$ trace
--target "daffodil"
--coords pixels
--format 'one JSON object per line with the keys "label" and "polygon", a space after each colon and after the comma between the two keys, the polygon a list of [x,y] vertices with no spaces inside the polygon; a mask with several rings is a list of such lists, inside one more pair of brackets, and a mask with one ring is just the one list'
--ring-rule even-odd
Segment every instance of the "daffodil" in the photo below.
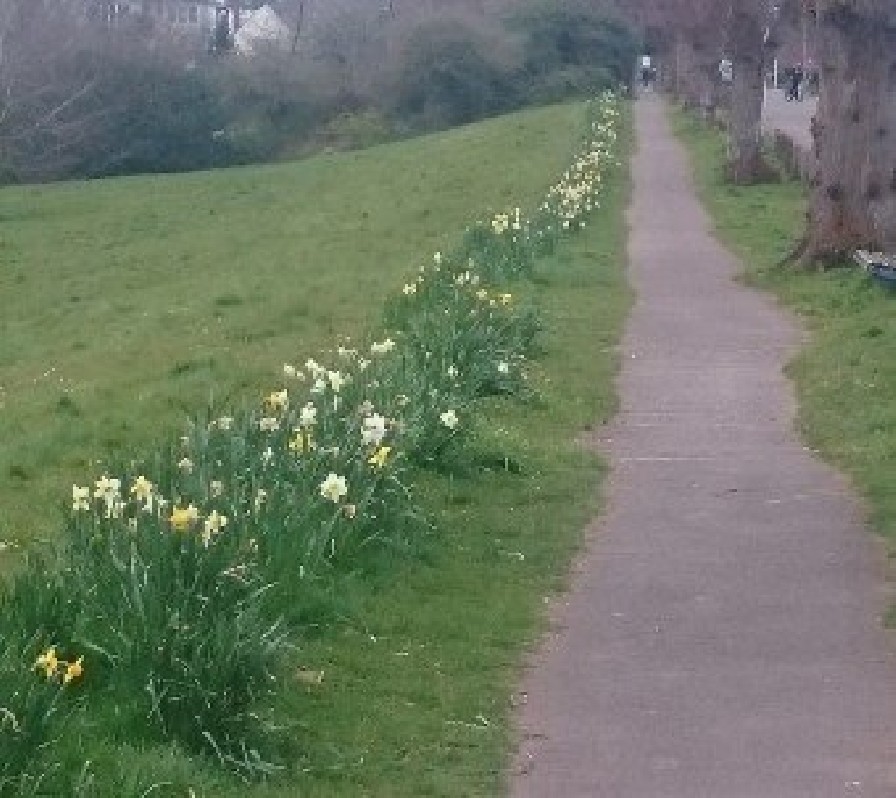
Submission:
{"label": "daffodil", "polygon": [[288,406],[288,390],[284,388],[282,390],[273,392],[266,397],[264,401],[265,406],[272,412],[281,412]]}
{"label": "daffodil", "polygon": [[199,520],[199,513],[197,508],[193,504],[189,504],[186,508],[174,507],[169,520],[174,530],[183,531]]}
{"label": "daffodil", "polygon": [[68,684],[77,679],[81,678],[84,672],[83,665],[84,656],[80,656],[76,661],[65,663],[65,669],[62,678],[63,684]]}
{"label": "daffodil", "polygon": [[453,409],[450,409],[440,414],[440,422],[446,427],[453,430],[458,426],[459,421],[458,417]]}
{"label": "daffodil", "polygon": [[324,481],[320,484],[319,489],[320,495],[326,499],[334,503],[339,503],[348,493],[346,478],[335,473],[331,472]]}
{"label": "daffodil", "polygon": [[296,378],[298,373],[296,367],[290,364],[286,363],[283,366],[282,371],[285,378],[292,379]]}
{"label": "daffodil", "polygon": [[334,392],[338,393],[341,389],[349,380],[349,378],[338,371],[328,371],[327,376],[331,388]]}
{"label": "daffodil", "polygon": [[448,377],[453,379],[458,376],[459,372],[456,366],[452,365],[448,367],[447,372]]}
{"label": "daffodil", "polygon": [[154,492],[154,487],[152,482],[142,475],[135,479],[130,488],[130,492],[132,496],[139,501],[145,502],[151,499]]}
{"label": "daffodil", "polygon": [[404,285],[402,290],[405,296],[410,296],[416,294],[417,290],[417,286],[416,283],[409,283]]}
{"label": "daffodil", "polygon": [[123,504],[121,500],[120,489],[121,484],[119,479],[111,478],[104,474],[95,484],[94,497],[102,500],[105,505],[105,518],[120,517]]}
{"label": "daffodil", "polygon": [[376,446],[380,444],[386,435],[386,421],[384,417],[378,414],[374,414],[364,419],[362,429],[362,442],[366,445],[372,445]]}
{"label": "daffodil", "polygon": [[263,417],[259,419],[258,425],[261,432],[271,432],[279,430],[280,426],[280,422],[278,418],[274,417]]}
{"label": "daffodil", "polygon": [[187,457],[183,457],[177,464],[179,469],[185,473],[188,474],[192,473],[194,465],[191,459]]}
{"label": "daffodil", "polygon": [[396,344],[390,337],[381,342],[375,342],[371,345],[370,350],[372,354],[386,354],[394,350]]}
{"label": "daffodil", "polygon": [[289,450],[297,454],[303,454],[316,448],[313,440],[309,431],[302,429],[298,429],[295,433],[294,437],[289,441],[288,446]]}
{"label": "daffodil", "polygon": [[59,663],[57,655],[57,651],[55,646],[51,646],[35,659],[34,668],[39,670],[43,670],[47,679],[51,679],[55,676]]}
{"label": "daffodil", "polygon": [[505,361],[501,361],[497,363],[497,371],[502,374],[508,374],[510,370],[509,364]]}
{"label": "daffodil", "polygon": [[209,484],[209,493],[211,497],[219,497],[223,494],[224,488],[223,482],[219,480],[212,480]]}
{"label": "daffodil", "polygon": [[94,497],[104,500],[108,503],[113,499],[117,499],[120,494],[120,479],[111,478],[104,474],[100,479],[95,482]]}
{"label": "daffodil", "polygon": [[72,485],[72,510],[75,512],[86,511],[90,511],[90,488]]}
{"label": "daffodil", "polygon": [[315,425],[317,421],[317,410],[314,404],[309,402],[301,409],[299,420],[302,427],[310,427]]}
{"label": "daffodil", "polygon": [[325,373],[325,369],[313,359],[310,358],[306,361],[305,366],[306,370],[310,372],[314,378],[319,378]]}
{"label": "daffodil", "polygon": [[203,526],[203,531],[201,535],[201,539],[205,547],[208,548],[214,536],[218,535],[228,522],[228,518],[220,514],[215,509],[205,520]]}
{"label": "daffodil", "polygon": [[390,446],[380,446],[368,459],[368,463],[375,468],[380,469],[384,467],[392,450]]}

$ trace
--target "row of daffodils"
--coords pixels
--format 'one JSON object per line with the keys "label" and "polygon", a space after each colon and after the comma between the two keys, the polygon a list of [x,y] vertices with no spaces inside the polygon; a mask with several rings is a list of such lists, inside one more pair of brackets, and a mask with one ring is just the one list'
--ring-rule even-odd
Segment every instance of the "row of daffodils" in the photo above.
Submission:
{"label": "row of daffodils", "polygon": [[323,363],[308,357],[284,366],[279,380],[251,412],[196,418],[182,437],[139,463],[88,478],[72,488],[62,566],[31,562],[2,601],[0,668],[0,795],[33,794],[61,775],[53,760],[51,742],[71,716],[89,717],[97,705],[144,720],[150,737],[175,740],[186,749],[208,753],[247,776],[267,768],[269,732],[264,715],[307,618],[307,596],[338,573],[383,567],[383,552],[411,550],[431,526],[414,497],[410,477],[420,468],[444,468],[462,454],[476,422],[476,400],[487,395],[517,396],[528,391],[526,364],[539,328],[537,313],[513,293],[513,281],[530,273],[537,258],[567,232],[579,229],[599,203],[602,176],[612,159],[617,109],[609,94],[594,103],[587,145],[529,219],[518,208],[471,227],[453,253],[433,256],[386,304],[383,332],[364,341],[343,342]]}

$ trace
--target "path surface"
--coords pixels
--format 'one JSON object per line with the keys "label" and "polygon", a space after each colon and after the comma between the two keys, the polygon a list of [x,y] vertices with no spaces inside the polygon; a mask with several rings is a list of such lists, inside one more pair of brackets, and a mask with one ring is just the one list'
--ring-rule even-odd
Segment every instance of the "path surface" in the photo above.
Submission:
{"label": "path surface", "polygon": [[648,96],[636,105],[639,151],[635,159],[630,248],[632,282],[639,295],[625,338],[621,415],[602,441],[614,465],[609,508],[577,568],[567,603],[557,611],[557,629],[535,656],[523,687],[529,697],[519,716],[524,743],[512,781],[512,795],[541,798],[894,798],[896,789],[896,668],[879,620],[881,575],[873,540],[843,479],[805,450],[792,430],[795,401],[781,368],[801,340],[794,326],[768,299],[733,282],[736,263],[707,233],[708,221],[696,201],[681,148],[671,138],[659,99]]}
{"label": "path surface", "polygon": [[798,145],[807,150],[811,148],[811,119],[815,112],[818,101],[814,98],[808,98],[801,102],[786,102],[783,90],[769,90],[766,94],[766,99],[763,111],[763,126],[765,130],[780,130]]}

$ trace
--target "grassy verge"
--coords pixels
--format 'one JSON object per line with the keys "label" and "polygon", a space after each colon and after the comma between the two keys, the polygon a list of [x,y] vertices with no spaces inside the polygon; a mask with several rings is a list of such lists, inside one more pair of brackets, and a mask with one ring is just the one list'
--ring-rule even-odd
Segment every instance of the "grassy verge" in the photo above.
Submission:
{"label": "grassy verge", "polygon": [[[425,504],[437,519],[437,536],[420,560],[400,560],[379,575],[348,576],[339,581],[339,596],[327,598],[339,617],[322,618],[320,628],[303,642],[290,663],[291,689],[279,690],[278,716],[290,719],[287,770],[266,784],[239,785],[199,759],[118,728],[114,716],[94,725],[76,727],[89,745],[72,742],[72,755],[89,748],[92,761],[81,794],[88,795],[136,795],[140,794],[216,796],[333,795],[493,795],[500,792],[509,732],[510,697],[521,650],[536,632],[540,597],[559,586],[586,519],[594,512],[601,464],[574,444],[577,431],[610,415],[613,407],[614,346],[629,299],[622,276],[626,182],[620,171],[606,185],[602,209],[579,236],[563,243],[555,255],[540,262],[530,292],[544,312],[546,326],[535,395],[522,404],[492,399],[481,405],[473,466],[449,478],[421,474]],[[260,385],[268,383],[283,361],[320,343],[333,343],[332,330],[301,338],[294,329],[264,368],[250,358]],[[106,395],[134,425],[158,428],[174,422],[175,411],[127,413],[130,384],[124,379]],[[564,162],[572,150],[570,133],[582,129],[579,109],[554,109],[567,136]],[[264,325],[270,305],[281,295],[275,282],[266,303],[245,316],[248,327]],[[326,319],[325,303],[337,301],[345,285],[319,291],[309,300]],[[376,312],[374,282],[348,295],[360,306]],[[390,276],[381,269],[382,295],[395,290],[407,266]],[[339,331],[360,329],[363,312],[335,327]],[[91,340],[107,335],[102,324],[85,325]],[[198,270],[187,276],[201,286],[214,282]],[[194,405],[203,403],[202,388],[218,380],[198,384]],[[165,391],[176,375],[155,379]],[[456,191],[468,199],[470,186],[460,182]],[[495,157],[509,173],[506,150]],[[430,250],[418,239],[414,254]],[[491,141],[499,149],[507,131]],[[247,379],[235,365],[235,376]]]}
{"label": "grassy verge", "polygon": [[893,312],[895,299],[853,266],[824,272],[802,272],[776,265],[791,251],[805,224],[806,188],[797,182],[747,187],[726,186],[721,176],[725,145],[720,135],[680,113],[675,118],[677,131],[690,149],[700,191],[722,239],[734,250],[744,264],[746,281],[773,292],[799,314],[811,333],[810,341],[788,368],[797,385],[800,405],[799,426],[806,440],[828,460],[850,475],[859,491],[867,498],[873,524],[892,546],[896,536],[896,493],[893,489],[893,475],[896,462],[896,404],[892,399],[896,390],[896,316]]}

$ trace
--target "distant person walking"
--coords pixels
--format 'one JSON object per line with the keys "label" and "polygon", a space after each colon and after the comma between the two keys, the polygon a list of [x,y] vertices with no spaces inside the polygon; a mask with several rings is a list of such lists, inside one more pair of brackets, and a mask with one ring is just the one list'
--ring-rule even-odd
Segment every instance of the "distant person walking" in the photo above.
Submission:
{"label": "distant person walking", "polygon": [[802,101],[802,85],[804,77],[804,72],[801,64],[797,64],[790,73],[785,95],[787,101]]}
{"label": "distant person walking", "polygon": [[649,89],[654,75],[654,71],[651,56],[646,54],[641,57],[640,64],[640,75],[642,86],[645,90]]}

